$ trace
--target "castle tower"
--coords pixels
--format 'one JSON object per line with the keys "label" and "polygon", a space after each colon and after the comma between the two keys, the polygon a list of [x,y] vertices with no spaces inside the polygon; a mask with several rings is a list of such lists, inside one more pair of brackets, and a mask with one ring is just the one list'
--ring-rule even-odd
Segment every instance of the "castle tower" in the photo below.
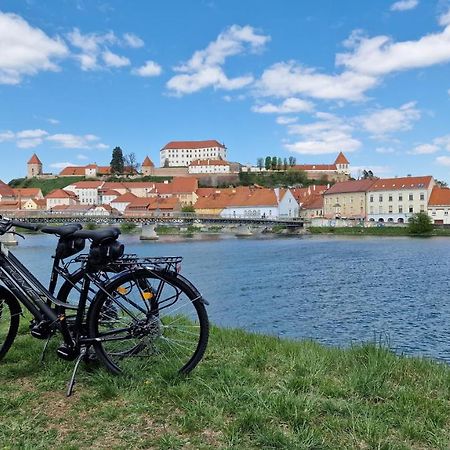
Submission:
{"label": "castle tower", "polygon": [[153,163],[147,155],[141,166],[141,171],[143,176],[150,176],[154,174],[154,165]]}
{"label": "castle tower", "polygon": [[36,154],[33,154],[33,155],[30,159],[27,164],[27,178],[31,178],[40,176],[43,172],[42,171],[42,163],[39,159]]}
{"label": "castle tower", "polygon": [[349,162],[345,156],[342,152],[340,152],[335,161],[336,168],[338,173],[343,173],[349,175],[350,173],[349,166]]}

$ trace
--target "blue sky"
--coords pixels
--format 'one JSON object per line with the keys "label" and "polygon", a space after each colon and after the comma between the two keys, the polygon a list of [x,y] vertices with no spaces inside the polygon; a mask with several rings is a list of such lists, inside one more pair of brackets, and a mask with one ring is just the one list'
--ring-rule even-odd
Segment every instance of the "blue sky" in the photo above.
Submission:
{"label": "blue sky", "polygon": [[48,171],[58,172],[64,164],[109,163],[112,148],[118,145],[127,153],[134,152],[141,161],[147,154],[158,164],[160,148],[170,140],[217,139],[228,146],[230,160],[254,164],[260,155],[295,156],[299,163],[331,163],[339,151],[344,151],[355,170],[369,168],[378,176],[428,175],[450,182],[450,2],[446,0],[356,1],[317,0],[313,1],[201,0],[197,1],[93,0],[3,0],[0,5],[0,151],[4,159],[0,167],[0,178],[6,181],[25,174],[25,163],[35,151]]}

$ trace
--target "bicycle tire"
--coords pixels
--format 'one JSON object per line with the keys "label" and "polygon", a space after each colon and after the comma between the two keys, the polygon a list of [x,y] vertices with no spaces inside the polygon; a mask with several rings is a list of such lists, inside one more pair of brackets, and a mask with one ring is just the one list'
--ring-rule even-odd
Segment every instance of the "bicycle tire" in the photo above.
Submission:
{"label": "bicycle tire", "polygon": [[11,346],[17,334],[20,320],[21,308],[16,298],[5,288],[0,288],[0,361],[4,358]]}
{"label": "bicycle tire", "polygon": [[[137,359],[150,363],[153,367],[158,364],[169,365],[172,370],[176,363],[176,371],[186,374],[193,370],[203,357],[207,346],[209,334],[209,324],[206,310],[200,294],[190,282],[175,272],[167,271],[153,271],[143,268],[121,273],[104,286],[105,291],[100,290],[90,306],[87,318],[88,331],[90,339],[105,339],[105,333],[111,336],[111,340],[96,341],[93,346],[98,358],[111,373],[118,374],[122,372],[125,364],[135,369],[144,364],[132,362]],[[141,314],[141,319],[132,318],[128,313],[124,313],[123,308],[128,309],[131,304],[131,290],[135,285],[133,301],[138,301],[139,294],[142,298],[142,286],[144,282],[149,284],[152,291],[151,284],[163,284],[162,293],[167,286],[167,292],[180,292],[178,299],[168,306],[167,299],[157,298],[158,308],[151,306],[149,311]],[[107,302],[111,305],[112,297],[119,315],[118,318],[106,315]],[[124,335],[113,341],[114,331],[109,328],[120,322]],[[124,286],[132,286],[126,295],[116,293]],[[119,345],[120,342],[125,342],[125,348],[112,349],[114,345]],[[186,311],[180,310],[186,305]],[[168,309],[176,304],[176,308]]]}

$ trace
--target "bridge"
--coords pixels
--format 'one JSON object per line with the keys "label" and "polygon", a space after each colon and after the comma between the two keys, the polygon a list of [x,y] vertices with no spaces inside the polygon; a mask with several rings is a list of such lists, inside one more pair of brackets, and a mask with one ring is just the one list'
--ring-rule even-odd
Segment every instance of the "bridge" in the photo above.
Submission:
{"label": "bridge", "polygon": [[77,214],[72,212],[56,213],[48,211],[14,211],[7,215],[10,217],[27,222],[42,223],[71,223],[75,222],[84,223],[109,224],[134,223],[138,225],[156,224],[179,225],[205,224],[214,225],[238,225],[271,226],[280,225],[289,228],[302,228],[304,224],[303,219],[291,217],[272,218],[268,217],[264,218],[260,217],[222,217],[215,215],[198,215],[194,213],[181,213],[170,215],[150,215],[139,214],[123,216],[121,215],[101,215]]}

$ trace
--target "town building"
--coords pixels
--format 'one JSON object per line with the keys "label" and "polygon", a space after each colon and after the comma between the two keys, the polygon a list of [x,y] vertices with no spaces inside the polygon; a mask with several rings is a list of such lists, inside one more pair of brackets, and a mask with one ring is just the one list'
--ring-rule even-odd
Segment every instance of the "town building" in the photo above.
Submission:
{"label": "town building", "polygon": [[63,169],[59,174],[60,177],[71,176],[89,177],[94,178],[98,176],[111,175],[111,170],[110,166],[99,166],[96,164],[89,164],[84,166],[68,166]]}
{"label": "town building", "polygon": [[14,196],[21,201],[23,201],[31,199],[43,199],[44,197],[40,188],[13,188]]}
{"label": "town building", "polygon": [[188,174],[207,174],[230,173],[230,164],[224,160],[218,159],[207,159],[203,160],[199,159],[191,162],[188,167]]}
{"label": "town building", "polygon": [[72,206],[77,204],[78,200],[76,196],[73,192],[69,192],[62,189],[56,189],[45,196],[46,204],[46,210],[52,210],[58,206]]}
{"label": "town building", "polygon": [[42,175],[43,175],[42,163],[36,154],[33,154],[27,164],[27,178],[31,178],[38,177]]}
{"label": "town building", "polygon": [[141,165],[141,172],[143,176],[150,176],[154,175],[154,168],[155,170],[154,164],[147,155],[146,157]]}
{"label": "town building", "polygon": [[217,160],[218,159],[227,160],[227,148],[216,140],[207,140],[205,141],[172,141],[165,145],[160,151],[160,166],[163,167],[178,167],[176,166],[186,167],[190,165],[190,163],[196,160],[213,159]]}
{"label": "town building", "polygon": [[15,200],[15,194],[13,189],[7,184],[0,180],[0,201],[11,201]]}
{"label": "town building", "polygon": [[350,164],[348,160],[342,152],[340,152],[333,164],[306,164],[294,165],[292,169],[306,172],[308,179],[316,179],[336,182],[345,181],[350,178]]}
{"label": "town building", "polygon": [[432,218],[434,224],[441,224],[446,225],[450,224],[450,188],[442,188],[435,185],[432,190],[431,195],[429,199],[427,211],[428,211],[428,215]]}
{"label": "town building", "polygon": [[406,223],[413,214],[421,212],[427,212],[427,207],[433,188],[435,184],[432,176],[422,176],[418,177],[406,177],[383,179],[376,179],[367,191],[367,203],[366,208],[369,221],[399,223]]}
{"label": "town building", "polygon": [[73,184],[64,187],[64,190],[75,194],[81,204],[96,205],[100,203],[99,198],[99,191],[103,184],[103,181],[80,181]]}
{"label": "town building", "polygon": [[367,215],[366,207],[367,201],[367,192],[373,184],[375,180],[367,179],[362,180],[346,181],[336,183],[323,193],[324,200],[323,205],[323,216],[326,218],[335,219],[339,218],[346,219],[356,219],[365,220]]}
{"label": "town building", "polygon": [[126,208],[129,204],[137,199],[137,197],[133,194],[129,192],[128,192],[113,200],[110,204],[110,206],[114,208],[120,212],[120,213],[124,213],[124,212]]}
{"label": "town building", "polygon": [[323,218],[324,214],[324,195],[317,193],[311,195],[308,200],[303,203],[300,212],[300,217],[306,220],[309,220]]}

